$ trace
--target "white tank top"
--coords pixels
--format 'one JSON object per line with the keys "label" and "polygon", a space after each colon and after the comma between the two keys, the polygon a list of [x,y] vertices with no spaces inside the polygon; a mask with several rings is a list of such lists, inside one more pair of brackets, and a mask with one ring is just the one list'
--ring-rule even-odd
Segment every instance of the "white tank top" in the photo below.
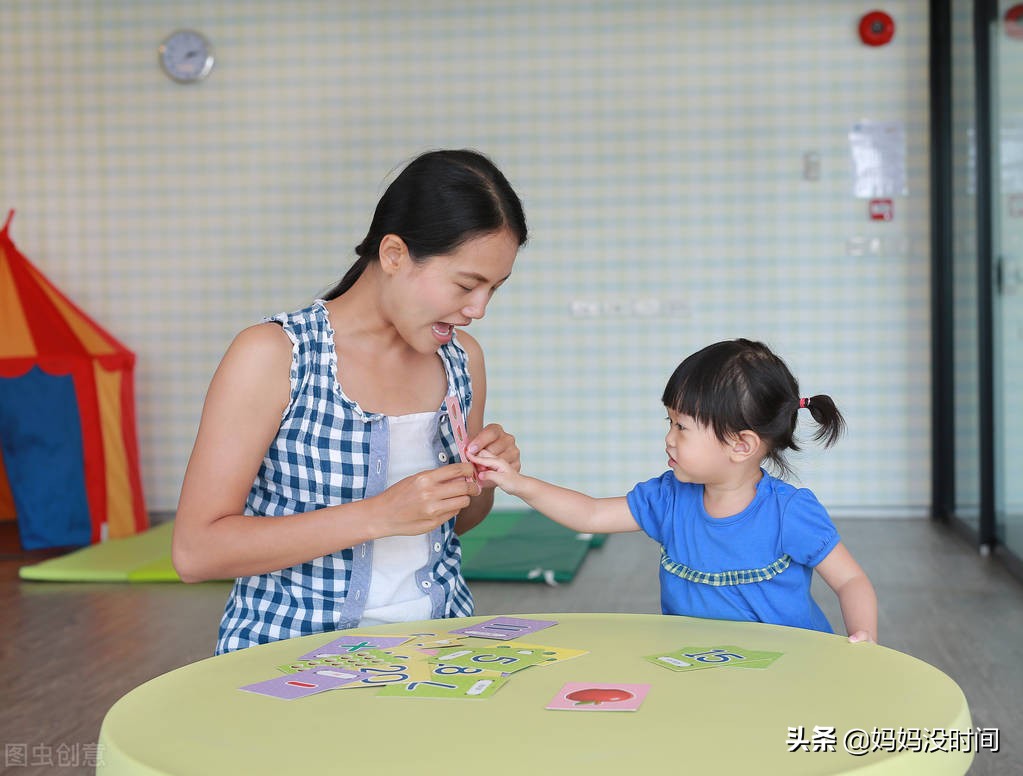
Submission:
{"label": "white tank top", "polygon": [[[361,626],[430,619],[432,611],[430,598],[421,591],[415,580],[415,572],[427,564],[429,557],[429,540],[427,534],[413,536],[392,536],[374,540],[373,548],[371,580]],[[435,411],[388,417],[389,437],[388,468],[386,482],[387,488],[410,475],[435,468],[436,460],[431,448],[430,441],[434,433]]]}

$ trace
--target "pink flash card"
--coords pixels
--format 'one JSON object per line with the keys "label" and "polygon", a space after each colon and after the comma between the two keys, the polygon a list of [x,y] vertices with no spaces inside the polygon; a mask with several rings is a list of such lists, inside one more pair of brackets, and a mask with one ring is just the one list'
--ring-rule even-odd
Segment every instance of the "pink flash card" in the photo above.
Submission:
{"label": "pink flash card", "polygon": [[[452,395],[445,396],[445,402],[461,462],[466,463],[470,462],[467,455],[468,437],[464,418],[458,398]],[[482,471],[482,467],[474,464],[474,473],[471,479],[478,485],[478,481],[475,472]]]}
{"label": "pink flash card", "polygon": [[449,395],[445,397],[445,402],[460,457],[462,462],[468,462],[466,452],[468,444],[468,437],[464,419],[458,399],[455,396]]}
{"label": "pink flash card", "polygon": [[650,687],[649,684],[593,683],[572,682],[565,684],[548,705],[546,709],[589,711],[636,711],[642,703]]}

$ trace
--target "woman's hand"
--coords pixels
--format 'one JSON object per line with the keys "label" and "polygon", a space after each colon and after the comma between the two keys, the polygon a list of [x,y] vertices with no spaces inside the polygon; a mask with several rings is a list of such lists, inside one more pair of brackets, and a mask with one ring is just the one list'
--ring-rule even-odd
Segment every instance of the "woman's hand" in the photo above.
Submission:
{"label": "woman's hand", "polygon": [[[484,451],[491,457],[501,459],[511,471],[518,473],[521,469],[520,451],[518,447],[514,436],[506,432],[500,424],[492,423],[484,427],[470,442],[468,446],[468,452],[470,456],[475,456]],[[481,487],[493,488],[496,484],[493,479],[480,481]],[[482,471],[482,466],[478,463],[475,470]]]}
{"label": "woman's hand", "polygon": [[411,475],[399,481],[375,497],[381,504],[378,538],[393,535],[413,536],[427,533],[445,522],[469,505],[471,497],[479,495],[481,488],[474,478],[475,472],[472,463],[456,463]]}

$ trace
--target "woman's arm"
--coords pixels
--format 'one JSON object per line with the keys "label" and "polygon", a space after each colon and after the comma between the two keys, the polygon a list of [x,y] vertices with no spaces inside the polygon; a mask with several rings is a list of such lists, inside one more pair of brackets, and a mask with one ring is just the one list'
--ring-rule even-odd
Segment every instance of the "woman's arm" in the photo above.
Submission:
{"label": "woman's arm", "polygon": [[626,497],[596,498],[519,473],[503,460],[483,451],[476,455],[470,454],[470,460],[486,468],[478,474],[481,484],[494,483],[511,495],[517,496],[538,512],[563,525],[577,531],[595,533],[613,533],[635,531],[640,529],[628,506]]}
{"label": "woman's arm", "polygon": [[849,640],[854,642],[863,641],[877,642],[877,603],[876,594],[870,580],[845,546],[840,542],[816,567],[817,571],[838,597]]}
{"label": "woman's arm", "polygon": [[430,530],[470,503],[467,494],[477,488],[464,480],[472,465],[458,464],[411,476],[373,498],[290,516],[254,518],[243,514],[245,501],[263,458],[277,432],[290,394],[291,341],[277,324],[261,324],[242,331],[228,349],[209,387],[194,447],[186,470],[174,526],[172,559],[179,576],[187,582],[236,577],[278,570],[383,536],[399,534],[416,535]]}

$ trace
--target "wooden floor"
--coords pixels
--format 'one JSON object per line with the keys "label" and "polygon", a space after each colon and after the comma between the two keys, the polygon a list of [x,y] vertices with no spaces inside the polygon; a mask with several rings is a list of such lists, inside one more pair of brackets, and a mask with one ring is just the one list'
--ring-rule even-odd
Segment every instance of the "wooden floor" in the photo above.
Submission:
{"label": "wooden floor", "polygon": [[[74,584],[21,582],[16,573],[24,558],[0,557],[0,685],[3,701],[0,705],[0,772],[13,774],[91,772],[99,726],[108,708],[126,692],[155,676],[210,655],[227,590],[227,583],[184,584]],[[970,774],[1023,774],[1023,586],[995,560],[982,557],[959,537],[926,520],[837,520],[846,543],[874,581],[880,600],[880,639],[883,644],[926,661],[953,677],[965,691],[976,727],[999,728],[1001,752],[979,754]],[[556,587],[523,583],[474,583],[478,614],[586,611],[658,613],[657,569],[658,549],[641,534],[611,536],[604,546],[591,552],[573,583]],[[832,622],[841,623],[833,594],[823,586],[816,595]],[[24,756],[25,767],[17,766],[16,756]]]}

